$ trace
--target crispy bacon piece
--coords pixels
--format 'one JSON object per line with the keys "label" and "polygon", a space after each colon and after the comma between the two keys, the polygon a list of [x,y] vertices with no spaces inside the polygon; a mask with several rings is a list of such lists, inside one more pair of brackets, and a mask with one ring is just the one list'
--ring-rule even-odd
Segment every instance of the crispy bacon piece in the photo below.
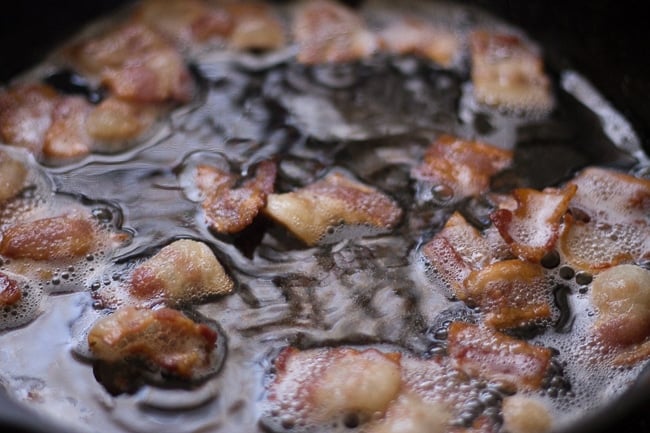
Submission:
{"label": "crispy bacon piece", "polygon": [[129,101],[146,102],[158,102],[171,101],[183,103],[189,101],[193,94],[193,83],[190,75],[179,52],[161,36],[146,26],[135,22],[131,22],[100,36],[84,41],[72,48],[71,53],[73,60],[84,72],[96,76],[118,97]]}
{"label": "crispy bacon piece", "polygon": [[231,33],[233,25],[231,15],[221,8],[212,6],[201,0],[144,0],[138,7],[135,13],[135,18],[164,35],[168,38],[183,46],[188,46],[193,42],[203,42],[213,37],[224,37]]}
{"label": "crispy bacon piece", "polygon": [[18,282],[12,279],[4,273],[0,272],[0,308],[14,305],[19,302],[22,298],[22,292],[19,287]]}
{"label": "crispy bacon piece", "polygon": [[163,301],[177,304],[213,296],[226,294],[232,291],[234,284],[208,246],[201,242],[190,240],[178,240],[163,248],[155,255],[137,267],[132,274],[129,290],[131,294],[140,299],[145,299],[152,302]]}
{"label": "crispy bacon piece", "polygon": [[450,67],[459,56],[460,46],[460,40],[452,31],[437,27],[425,21],[414,16],[407,16],[391,22],[380,34],[382,48],[390,53],[403,55],[412,54],[429,59],[444,67]]}
{"label": "crispy bacon piece", "polygon": [[520,389],[538,389],[549,367],[552,354],[550,349],[530,344],[525,341],[516,339],[490,329],[476,325],[459,322],[454,322],[449,326],[448,337],[448,352],[455,366],[466,372],[469,376],[505,381]]}
{"label": "crispy bacon piece", "polygon": [[95,248],[99,240],[98,229],[87,217],[72,215],[64,215],[14,225],[5,230],[0,245],[0,252],[3,256],[18,259],[30,259],[38,261],[69,259],[84,256]]}
{"label": "crispy bacon piece", "polygon": [[28,148],[33,154],[40,155],[46,134],[52,122],[52,115],[58,96],[54,89],[44,84],[19,84],[0,92],[0,138],[4,143]]}
{"label": "crispy bacon piece", "polygon": [[378,229],[385,230],[390,229],[398,223],[402,216],[402,212],[398,205],[389,197],[375,189],[353,180],[340,173],[331,173],[321,180],[296,191],[283,194],[269,194],[265,211],[267,215],[284,226],[296,236],[309,245],[314,245],[322,239],[329,228],[342,224],[368,225]]}
{"label": "crispy bacon piece", "polygon": [[503,405],[503,419],[505,431],[512,433],[544,433],[550,431],[553,423],[551,415],[544,403],[537,399],[518,395],[505,398]]}
{"label": "crispy bacon piece", "polygon": [[509,257],[503,254],[506,249],[500,237],[494,236],[484,236],[474,227],[466,221],[460,213],[454,212],[440,232],[422,248],[422,252],[426,259],[437,272],[440,279],[449,286],[455,296],[463,301],[469,297],[465,282],[469,275],[473,272],[481,269],[491,263]]}
{"label": "crispy bacon piece", "polygon": [[210,368],[212,355],[217,338],[217,332],[206,325],[196,323],[177,310],[166,308],[156,310],[140,309],[130,306],[119,309],[112,314],[97,321],[88,334],[89,348],[97,359],[108,362],[128,361],[134,359],[146,362],[168,372],[183,378],[190,378],[200,374]]}
{"label": "crispy bacon piece", "polygon": [[625,262],[650,259],[650,181],[602,168],[587,168],[569,183],[577,188],[577,193],[571,203],[572,218],[568,219],[568,228],[563,234],[559,242],[560,250],[566,261],[573,267],[594,272]]}
{"label": "crispy bacon piece", "polygon": [[229,36],[229,45],[238,50],[273,50],[278,49],[286,44],[286,39],[284,30],[282,24],[274,14],[272,8],[263,2],[251,1],[246,2],[236,1],[224,4],[224,9],[229,13],[233,20],[233,28]]}
{"label": "crispy bacon piece", "polygon": [[115,97],[108,97],[99,104],[89,113],[86,123],[87,132],[94,140],[105,143],[126,141],[135,139],[149,129],[155,122],[160,109],[152,104],[128,102]]}
{"label": "crispy bacon piece", "polygon": [[43,150],[44,155],[51,158],[71,158],[84,156],[90,153],[92,144],[92,140],[86,128],[86,120],[92,108],[90,104],[82,97],[60,97],[55,104],[52,113],[52,123],[44,137]]}
{"label": "crispy bacon piece", "polygon": [[479,307],[485,314],[485,324],[496,329],[504,329],[527,325],[537,321],[550,318],[552,297],[546,278],[540,265],[518,260],[507,260],[491,264],[480,270],[472,272],[465,281],[465,292],[467,296],[463,301]]}
{"label": "crispy bacon piece", "polygon": [[238,177],[214,167],[203,165],[197,167],[197,184],[199,188],[206,196],[202,204],[207,222],[214,231],[225,234],[237,233],[251,224],[253,220],[266,205],[267,197],[273,190],[277,169],[275,162],[271,161],[263,161],[256,168],[255,177],[247,180],[238,188],[233,188]]}
{"label": "crispy bacon piece", "polygon": [[544,112],[552,109],[554,103],[550,88],[550,81],[544,71],[543,63],[539,54],[534,51],[532,47],[515,35],[484,31],[477,31],[472,33],[470,40],[472,68],[471,73],[475,98],[481,103],[510,109],[530,111],[539,111]]}
{"label": "crispy bacon piece", "polygon": [[27,175],[27,169],[23,163],[13,158],[6,152],[0,150],[0,204],[9,199],[15,196],[24,188]]}
{"label": "crispy bacon piece", "polygon": [[347,7],[330,0],[315,0],[306,3],[300,7],[294,20],[293,31],[294,37],[299,46],[297,60],[302,63],[313,64],[348,62],[368,57],[376,51],[378,44],[376,36],[366,29],[365,25],[359,16],[352,10]]}
{"label": "crispy bacon piece", "polygon": [[367,419],[374,414],[384,412],[390,403],[398,394],[401,382],[400,363],[400,353],[383,353],[374,349],[359,350],[348,348],[331,348],[300,351],[294,348],[286,348],[278,357],[275,362],[277,377],[270,386],[268,400],[273,405],[278,405],[279,411],[291,411],[289,404],[300,403],[307,412],[307,417],[310,421],[318,423],[327,422],[346,414],[357,414]]}
{"label": "crispy bacon piece", "polygon": [[542,192],[531,189],[517,189],[512,193],[517,202],[516,210],[502,209],[493,212],[490,216],[495,226],[514,254],[523,259],[535,262],[539,262],[545,254],[553,249],[560,235],[562,221],[569,207],[569,203],[576,192],[576,185],[568,185],[561,190],[546,187]]}
{"label": "crispy bacon piece", "polygon": [[592,297],[594,305],[598,310],[598,317],[595,331],[600,340],[610,347],[617,348],[639,344],[649,339],[650,335],[650,271],[634,265],[619,265],[603,271],[596,276],[592,285]]}
{"label": "crispy bacon piece", "polygon": [[445,186],[453,190],[455,200],[459,200],[465,197],[477,195],[489,189],[491,177],[511,164],[512,158],[512,152],[477,141],[469,141],[448,135],[442,135],[427,148],[422,164],[412,170],[411,176],[417,180]]}

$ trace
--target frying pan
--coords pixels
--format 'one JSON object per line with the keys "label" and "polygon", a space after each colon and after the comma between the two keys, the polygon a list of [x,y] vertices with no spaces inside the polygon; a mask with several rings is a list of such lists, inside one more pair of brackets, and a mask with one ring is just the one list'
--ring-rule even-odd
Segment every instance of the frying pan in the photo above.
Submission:
{"label": "frying pan", "polygon": [[[476,0],[467,2],[488,10],[523,28],[544,47],[546,62],[553,70],[575,69],[586,76],[607,100],[611,102],[630,122],[638,134],[646,153],[650,153],[650,76],[647,43],[650,39],[650,28],[637,11],[612,0],[592,1],[586,4],[582,2],[566,2],[560,6],[543,0],[529,0],[525,2],[502,0]],[[25,0],[4,4],[0,17],[0,84],[35,63],[56,44],[72,34],[83,23],[127,2],[126,0],[69,0],[54,2],[42,0]],[[634,387],[620,399],[596,414],[572,426],[568,432],[601,433],[620,431],[631,433],[645,433],[650,431],[650,368],[646,368]],[[49,433],[68,432],[8,400],[0,383],[0,430],[30,433]]]}

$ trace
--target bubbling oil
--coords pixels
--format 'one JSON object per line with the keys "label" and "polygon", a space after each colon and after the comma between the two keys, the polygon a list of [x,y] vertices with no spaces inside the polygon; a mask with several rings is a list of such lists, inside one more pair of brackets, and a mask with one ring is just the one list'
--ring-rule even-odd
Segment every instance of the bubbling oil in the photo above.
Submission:
{"label": "bubbling oil", "polygon": [[[47,203],[48,212],[60,213],[71,202],[87,208],[107,230],[122,230],[131,235],[130,241],[111,253],[103,252],[51,269],[46,280],[29,279],[23,303],[0,315],[0,325],[15,328],[0,335],[2,376],[17,400],[84,431],[239,432],[273,431],[308,432],[356,431],[353,419],[340,419],[335,426],[318,426],[263,411],[274,358],[288,345],[304,349],[342,345],[400,351],[412,368],[413,381],[429,399],[454,387],[459,378],[442,375],[432,385],[425,379],[424,359],[446,355],[446,330],[453,320],[476,322],[482,313],[450,298],[447,288],[433,277],[419,254],[419,247],[441,229],[448,217],[457,210],[480,229],[489,223],[490,206],[479,199],[454,200],[442,186],[431,185],[421,192],[409,177],[410,169],[420,161],[427,144],[441,132],[481,139],[515,151],[515,165],[493,180],[494,190],[506,191],[513,188],[555,186],[586,164],[607,162],[640,171],[628,154],[619,150],[603,120],[602,104],[593,116],[569,86],[558,86],[556,110],[531,116],[483,107],[472,100],[466,66],[462,59],[450,70],[442,70],[419,58],[382,56],[345,65],[299,66],[285,55],[256,60],[254,54],[217,56],[209,52],[193,57],[193,70],[201,85],[196,100],[161,120],[152,136],[124,153],[90,156],[69,166],[43,167],[32,162],[35,187],[23,193],[34,208]],[[88,361],[84,338],[92,323],[116,305],[104,303],[99,293],[119,293],[134,266],[180,237],[201,240],[213,250],[238,285],[233,294],[190,307],[187,313],[220,327],[224,360],[220,369],[202,380],[181,384],[153,379],[139,381],[136,387],[111,395],[98,380],[116,374]],[[240,236],[216,236],[206,227],[191,174],[195,165],[206,161],[246,173],[247,168],[272,156],[280,162],[276,190],[283,193],[308,185],[333,168],[342,169],[395,198],[405,212],[402,222],[390,233],[369,233],[365,230],[336,230],[327,243],[308,249],[283,229],[260,218]],[[590,276],[574,272],[552,254],[543,261],[557,308],[553,323],[533,330],[524,337],[557,350],[540,394],[562,424],[602,405],[621,394],[642,368],[614,369],[587,340],[595,316],[589,300]],[[500,404],[510,391],[503,384],[465,379],[463,391],[457,395],[455,426],[466,426],[483,413],[500,423]],[[519,31],[473,9],[413,2],[403,7],[431,16],[462,32],[477,24]],[[49,83],[97,99],[102,93],[85,83],[70,83],[75,73],[60,71],[50,76]],[[382,1],[362,10],[372,24],[374,7],[389,15],[398,12]],[[19,205],[10,203],[2,209],[2,224],[9,224]],[[603,161],[591,145],[595,142],[614,160]],[[63,421],[57,413],[62,410],[72,415]],[[5,261],[0,270],[14,269]]]}

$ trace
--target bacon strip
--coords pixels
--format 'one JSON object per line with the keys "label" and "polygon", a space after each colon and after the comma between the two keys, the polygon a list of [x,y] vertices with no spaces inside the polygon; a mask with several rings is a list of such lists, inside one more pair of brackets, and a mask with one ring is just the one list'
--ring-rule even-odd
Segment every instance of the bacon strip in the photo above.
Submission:
{"label": "bacon strip", "polygon": [[489,265],[482,269],[471,273],[465,282],[466,299],[462,299],[471,305],[478,306],[485,315],[484,324],[497,329],[507,329],[526,325],[551,317],[552,294],[549,288],[547,280],[540,265],[518,260],[506,260]]}
{"label": "bacon strip", "polygon": [[300,63],[313,64],[347,62],[358,60],[369,56],[376,51],[378,44],[376,37],[368,31],[360,17],[351,9],[333,1],[327,0],[315,0],[306,3],[300,7],[294,20],[293,31],[294,37],[299,46],[297,59]]}
{"label": "bacon strip", "polygon": [[560,250],[565,260],[573,267],[594,272],[622,263],[650,259],[650,181],[610,170],[599,168],[588,168],[575,177],[569,184],[577,187],[577,193],[571,203],[573,217],[568,220],[568,226],[559,242]]}
{"label": "bacon strip", "polygon": [[500,209],[494,212],[490,216],[495,226],[505,241],[516,255],[525,260],[539,262],[545,254],[553,249],[560,235],[561,223],[569,207],[569,204],[577,189],[575,185],[568,185],[563,189],[546,188],[542,192],[531,189],[517,189],[512,194],[517,202],[516,210]]}
{"label": "bacon strip", "polygon": [[427,148],[422,164],[412,170],[411,174],[414,179],[448,187],[454,191],[454,200],[459,200],[465,197],[477,195],[489,189],[491,177],[511,164],[512,160],[512,152],[477,141],[470,141],[447,135],[442,135]]}
{"label": "bacon strip", "polygon": [[234,284],[210,249],[201,242],[189,240],[178,240],[160,250],[158,253],[137,267],[133,272],[129,289],[130,293],[140,299],[145,299],[150,302],[161,301],[176,304],[199,300],[212,296],[227,294],[232,291]]}
{"label": "bacon strip", "polygon": [[85,217],[72,215],[47,218],[14,225],[5,230],[0,245],[0,252],[3,256],[18,259],[30,259],[38,261],[60,260],[80,257],[85,255],[97,247],[99,239],[97,226]]}
{"label": "bacon strip", "polygon": [[530,389],[539,388],[550,364],[552,354],[550,349],[530,344],[522,340],[516,339],[480,326],[459,322],[454,322],[449,326],[448,337],[448,352],[455,366],[466,372],[469,376],[486,378],[492,380],[504,380],[517,388]]}
{"label": "bacon strip", "polygon": [[536,111],[544,112],[552,109],[554,103],[550,88],[550,81],[544,71],[542,60],[536,52],[520,38],[515,35],[483,31],[476,31],[470,36],[472,68],[471,73],[475,98],[481,103],[515,110]]}
{"label": "bacon strip", "polygon": [[367,419],[374,414],[383,413],[400,390],[401,376],[398,353],[383,353],[373,349],[359,350],[348,348],[318,349],[306,351],[289,348],[283,351],[275,361],[276,379],[270,386],[268,399],[274,408],[284,413],[293,410],[288,405],[298,402],[307,412],[308,421],[319,423],[328,422],[346,414],[356,414]]}
{"label": "bacon strip", "polygon": [[133,307],[124,307],[112,314],[97,321],[88,334],[89,348],[97,359],[109,362],[127,361],[137,359],[154,365],[162,370],[184,378],[189,378],[200,374],[210,367],[212,355],[217,338],[217,332],[206,325],[195,323],[178,311],[166,308],[156,310],[140,309]]}
{"label": "bacon strip", "polygon": [[90,104],[83,98],[79,97],[60,97],[57,101],[53,109],[52,116],[52,123],[44,137],[43,150],[44,155],[51,158],[71,158],[84,156],[90,153],[92,144],[92,140],[86,128],[86,120],[92,108]]}
{"label": "bacon strip", "polygon": [[172,45],[150,28],[136,22],[130,22],[105,34],[82,42],[72,49],[71,53],[74,63],[87,73],[96,76],[118,97],[129,101],[144,102],[163,102],[170,101],[183,103],[189,101],[193,94],[193,82],[181,56]]}
{"label": "bacon strip", "polygon": [[331,173],[323,179],[296,191],[283,194],[269,194],[265,211],[267,215],[284,226],[296,236],[309,245],[313,245],[319,242],[327,232],[329,228],[342,224],[368,225],[378,229],[385,230],[390,229],[398,223],[402,216],[402,212],[398,205],[389,197],[375,189],[353,180],[339,173]]}
{"label": "bacon strip", "polygon": [[0,138],[5,143],[27,148],[36,155],[40,155],[47,130],[49,129],[52,122],[52,112],[58,97],[56,91],[47,85],[39,84],[20,84],[0,92]]}
{"label": "bacon strip", "polygon": [[380,33],[382,48],[391,53],[403,55],[412,54],[424,57],[444,67],[450,67],[459,56],[460,42],[457,36],[452,32],[435,26],[414,16],[408,16],[393,21]]}
{"label": "bacon strip", "polygon": [[256,169],[255,177],[247,180],[238,188],[233,187],[236,181],[236,176],[213,167],[202,165],[197,168],[197,184],[200,190],[205,193],[206,197],[202,204],[206,219],[211,228],[218,233],[229,234],[240,232],[251,224],[253,220],[266,205],[267,197],[273,190],[277,169],[275,162],[271,161],[264,161],[259,164]]}
{"label": "bacon strip", "polygon": [[286,44],[286,39],[284,29],[282,24],[273,12],[272,8],[266,3],[254,1],[246,2],[235,2],[224,4],[224,9],[229,13],[233,20],[234,24],[228,38],[229,45],[235,49],[243,51],[246,50],[273,50],[278,49]]}

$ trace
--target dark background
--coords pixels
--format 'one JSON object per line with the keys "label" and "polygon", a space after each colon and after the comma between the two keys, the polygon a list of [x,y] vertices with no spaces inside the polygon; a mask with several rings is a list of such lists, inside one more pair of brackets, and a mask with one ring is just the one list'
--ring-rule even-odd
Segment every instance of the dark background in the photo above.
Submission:
{"label": "dark background", "polygon": [[[612,1],[560,2],[537,0],[476,0],[467,2],[492,11],[509,21],[526,29],[531,36],[543,44],[548,62],[557,69],[572,68],[584,74],[633,125],[640,136],[646,150],[650,149],[650,22],[638,8],[629,6],[631,2]],[[59,1],[23,0],[4,3],[0,15],[0,83],[5,83],[14,75],[36,63],[54,45],[73,33],[81,23],[126,2],[125,0],[65,0]],[[643,389],[638,389],[636,395],[626,399],[618,406],[603,414],[578,432],[608,432],[650,433],[650,381],[646,381]],[[4,402],[0,394],[0,431],[21,431],[2,422],[13,414],[20,418],[25,417]],[[47,428],[41,431],[55,431]],[[644,395],[643,402],[638,397]]]}

